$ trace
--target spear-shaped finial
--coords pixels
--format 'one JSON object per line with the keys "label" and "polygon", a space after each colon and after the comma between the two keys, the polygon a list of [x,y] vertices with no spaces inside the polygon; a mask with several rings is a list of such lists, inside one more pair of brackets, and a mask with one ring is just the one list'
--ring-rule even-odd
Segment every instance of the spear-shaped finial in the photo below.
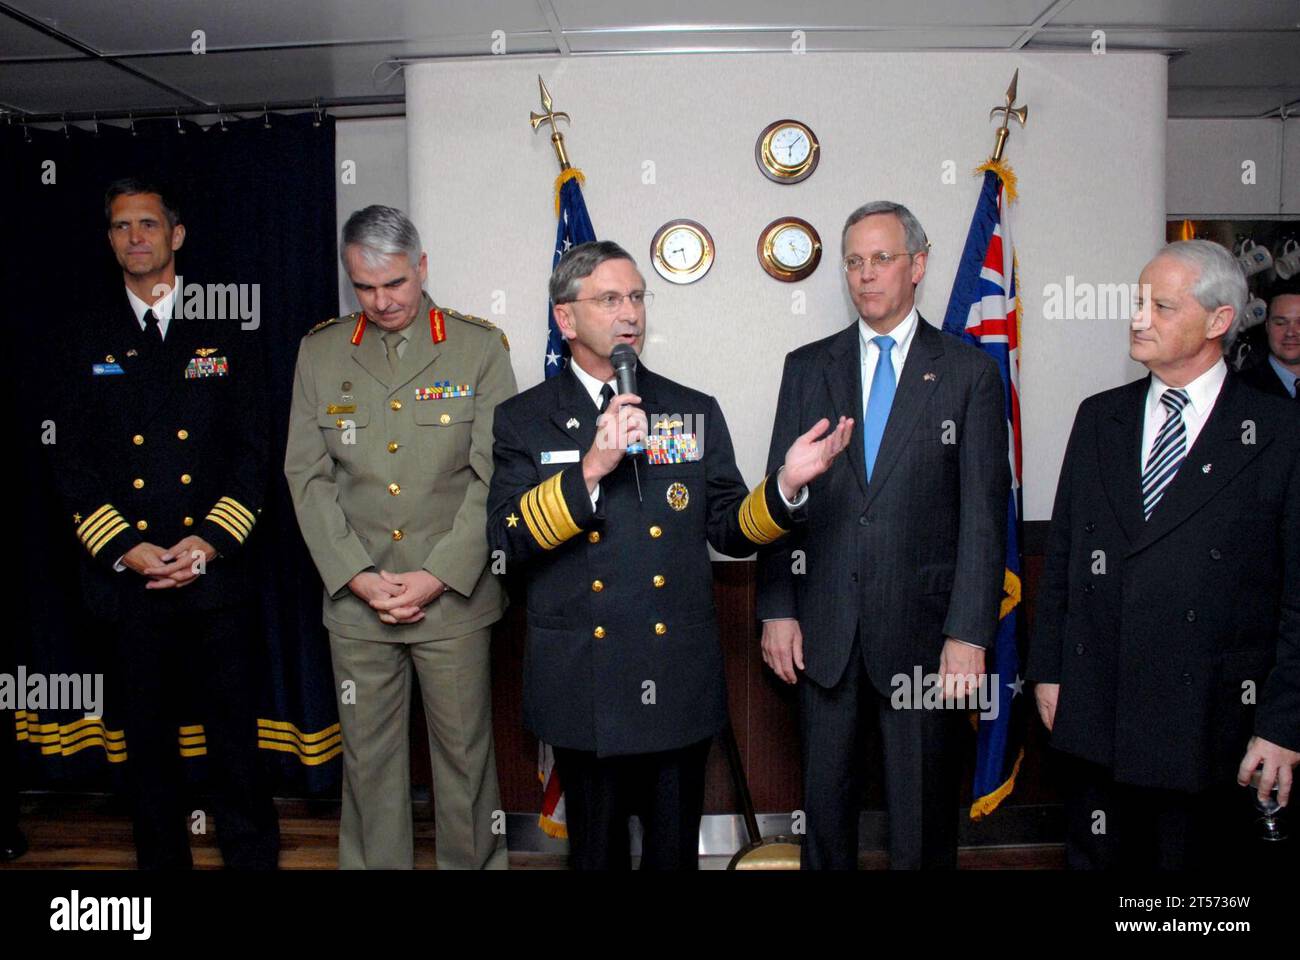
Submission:
{"label": "spear-shaped finial", "polygon": [[1001,160],[1006,142],[1010,132],[1009,122],[1012,117],[1018,120],[1022,127],[1026,124],[1028,110],[1027,106],[1014,107],[1017,94],[1018,70],[1017,68],[1005,95],[1005,105],[993,108],[990,112],[990,120],[1002,113],[1002,122],[996,132],[997,136],[995,147],[991,160],[995,162]]}
{"label": "spear-shaped finial", "polygon": [[552,129],[551,140],[553,146],[562,171],[569,169],[570,165],[565,151],[563,134],[558,130],[557,123],[559,119],[571,122],[567,113],[554,111],[552,98],[543,80],[539,74],[538,79],[542,106],[545,112],[541,114],[534,112],[530,112],[530,124],[536,132],[543,123],[549,123]]}

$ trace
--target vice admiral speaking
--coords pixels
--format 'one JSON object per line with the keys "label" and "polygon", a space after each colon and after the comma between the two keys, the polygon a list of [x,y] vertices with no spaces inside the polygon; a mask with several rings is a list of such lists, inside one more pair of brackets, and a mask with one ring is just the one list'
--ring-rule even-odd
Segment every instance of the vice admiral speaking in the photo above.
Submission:
{"label": "vice admiral speaking", "polygon": [[[498,406],[494,426],[494,469],[487,507],[490,547],[504,551],[511,572],[522,569],[527,588],[527,642],[524,669],[524,714],[527,727],[552,746],[565,796],[572,862],[579,870],[629,867],[628,815],[637,814],[643,827],[642,869],[690,869],[696,866],[708,742],[726,721],[726,691],[714,609],[709,544],[723,554],[743,556],[789,532],[807,496],[804,485],[824,472],[846,444],[853,422],[842,417],[833,431],[824,418],[791,444],[782,468],[748,492],[737,468],[726,424],[715,398],[638,367],[635,393],[617,390],[611,354],[621,344],[642,351],[650,295],[631,255],[611,241],[574,246],[562,257],[549,282],[556,323],[572,350],[567,370]],[[625,448],[643,444],[643,455]]]}

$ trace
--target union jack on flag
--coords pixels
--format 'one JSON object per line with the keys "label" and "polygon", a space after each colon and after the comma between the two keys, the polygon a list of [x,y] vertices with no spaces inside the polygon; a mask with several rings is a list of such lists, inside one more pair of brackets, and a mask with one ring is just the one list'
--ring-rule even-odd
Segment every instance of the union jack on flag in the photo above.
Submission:
{"label": "union jack on flag", "polygon": [[1011,234],[1010,213],[1016,197],[1015,176],[1004,160],[982,164],[983,183],[952,290],[942,329],[980,347],[997,362],[1003,380],[1009,441],[1008,455],[1012,479],[1007,511],[1007,540],[1003,596],[991,663],[985,663],[991,681],[1001,685],[996,703],[1010,706],[997,709],[995,718],[979,720],[976,763],[970,816],[975,820],[994,810],[1013,788],[1023,755],[1023,683],[1019,674],[1018,611],[1021,599],[1021,565],[1020,542],[1022,455],[1019,395],[1019,318],[1015,252]]}

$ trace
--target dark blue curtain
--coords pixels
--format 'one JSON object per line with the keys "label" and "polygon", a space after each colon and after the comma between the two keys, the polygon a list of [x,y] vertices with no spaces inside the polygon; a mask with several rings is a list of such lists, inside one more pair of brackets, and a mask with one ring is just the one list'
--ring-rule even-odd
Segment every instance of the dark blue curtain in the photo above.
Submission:
{"label": "dark blue curtain", "polygon": [[[74,330],[87,305],[122,295],[121,275],[107,242],[102,193],[111,181],[127,175],[162,181],[177,193],[188,235],[176,263],[186,282],[258,284],[260,297],[256,336],[266,365],[259,409],[228,411],[230,417],[266,417],[272,442],[264,510],[250,543],[262,584],[256,602],[266,653],[258,741],[279,795],[319,796],[337,793],[339,780],[337,717],[326,636],[320,622],[320,581],[299,534],[281,471],[294,364],[299,340],[312,325],[338,312],[334,120],[304,115],[267,117],[209,127],[173,120],[55,131],[0,128],[0,183],[9,225],[0,268],[0,323],[6,340],[0,350],[0,387],[9,416],[9,461],[4,480],[9,571],[5,596],[6,673],[21,663],[29,673],[96,673],[107,668],[83,607],[77,575],[77,542],[62,518],[44,445],[42,397],[58,387],[47,361]],[[109,788],[121,773],[121,764],[110,763],[101,735],[80,714],[0,713],[4,737],[17,737],[18,782],[23,788],[74,789]],[[203,780],[202,756],[185,761],[196,781]],[[113,730],[111,703],[102,728]],[[88,407],[81,413],[93,421],[97,411]]]}

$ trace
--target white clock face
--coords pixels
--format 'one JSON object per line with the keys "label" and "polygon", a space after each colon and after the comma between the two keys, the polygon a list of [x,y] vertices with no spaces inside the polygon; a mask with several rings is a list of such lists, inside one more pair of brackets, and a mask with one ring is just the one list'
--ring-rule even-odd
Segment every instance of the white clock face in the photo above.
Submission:
{"label": "white clock face", "polygon": [[786,226],[779,230],[773,239],[772,248],[772,256],[782,266],[788,269],[797,269],[807,264],[812,257],[814,250],[814,242],[807,232],[797,226]]}
{"label": "white clock face", "polygon": [[775,131],[770,142],[770,151],[774,160],[784,168],[797,168],[807,160],[812,150],[810,139],[800,127],[788,126]]}
{"label": "white clock face", "polygon": [[677,271],[688,271],[699,265],[705,254],[704,242],[697,233],[687,227],[678,227],[671,230],[664,236],[660,247],[664,263],[671,269]]}

